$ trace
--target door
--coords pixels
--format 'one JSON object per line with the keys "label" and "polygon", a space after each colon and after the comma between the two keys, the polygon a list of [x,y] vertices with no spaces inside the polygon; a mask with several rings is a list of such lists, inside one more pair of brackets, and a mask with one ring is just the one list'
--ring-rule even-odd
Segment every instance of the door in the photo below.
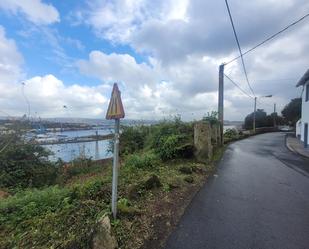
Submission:
{"label": "door", "polygon": [[305,123],[304,126],[304,147],[307,148],[308,146],[308,123]]}

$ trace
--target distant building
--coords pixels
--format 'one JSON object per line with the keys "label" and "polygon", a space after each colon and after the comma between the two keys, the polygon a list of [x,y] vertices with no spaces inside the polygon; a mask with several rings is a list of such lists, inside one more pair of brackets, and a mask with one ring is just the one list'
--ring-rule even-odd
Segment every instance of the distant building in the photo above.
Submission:
{"label": "distant building", "polygon": [[309,142],[309,127],[308,129],[309,123],[309,68],[307,71],[299,81],[296,86],[298,87],[302,86],[304,90],[303,89],[302,100],[301,120],[298,121],[296,125],[296,133],[300,138],[303,143],[304,141],[304,145],[307,149]]}

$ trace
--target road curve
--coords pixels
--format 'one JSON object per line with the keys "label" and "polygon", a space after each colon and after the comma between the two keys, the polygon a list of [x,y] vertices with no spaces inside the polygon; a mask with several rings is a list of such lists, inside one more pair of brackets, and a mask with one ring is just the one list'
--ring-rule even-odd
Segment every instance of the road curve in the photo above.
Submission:
{"label": "road curve", "polygon": [[285,133],[269,133],[251,137],[229,145],[220,162],[216,174],[202,188],[192,201],[175,230],[170,236],[166,245],[165,249],[281,249],[309,249],[309,161],[289,151],[285,146]]}

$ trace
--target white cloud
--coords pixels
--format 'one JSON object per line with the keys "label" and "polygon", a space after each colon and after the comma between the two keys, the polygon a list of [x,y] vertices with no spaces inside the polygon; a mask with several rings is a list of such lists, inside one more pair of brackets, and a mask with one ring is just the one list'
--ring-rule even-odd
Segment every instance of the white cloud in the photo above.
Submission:
{"label": "white cloud", "polygon": [[[20,67],[23,62],[23,58],[21,54],[19,52],[17,48],[14,40],[10,39],[7,38],[5,32],[4,28],[0,25],[0,83],[7,83],[16,81],[20,77],[22,73]],[[1,95],[1,90],[0,93]]]}
{"label": "white cloud", "polygon": [[76,10],[69,15],[69,19],[73,25],[86,24],[92,27],[97,36],[108,40],[113,43],[129,43],[136,32],[138,32],[141,25],[149,20],[163,20],[161,21],[178,20],[187,21],[187,8],[190,0],[161,0],[157,1],[141,0],[116,0],[112,1],[104,0],[103,1],[95,0],[93,1],[88,1],[85,8]]}
{"label": "white cloud", "polygon": [[133,57],[127,54],[117,54],[113,53],[108,55],[99,51],[92,51],[89,55],[89,60],[79,60],[77,64],[81,72],[89,76],[94,76],[102,80],[107,81],[123,80],[128,87],[132,87],[141,86],[144,84],[154,84],[154,80],[155,81],[160,79],[156,76],[156,72],[150,66],[145,63],[138,64]]}
{"label": "white cloud", "polygon": [[21,13],[31,22],[37,24],[44,24],[42,25],[51,24],[57,22],[61,21],[60,20],[59,14],[57,10],[53,5],[44,3],[40,0],[1,0],[0,3],[0,8],[8,12],[17,15],[15,14]]}
{"label": "white cloud", "polygon": [[[150,64],[141,63],[137,63],[133,56],[126,54],[106,54],[100,51],[92,51],[89,55],[89,60],[78,60],[77,65],[81,73],[98,78],[106,83],[121,82],[125,106],[128,110],[128,117],[134,118],[143,117],[153,118],[154,114],[160,117],[163,115],[181,113],[191,113],[198,110],[200,115],[204,114],[206,110],[211,112],[216,104],[208,104],[215,99],[213,97],[216,93],[216,73],[214,73],[216,68],[215,62],[211,59],[206,57],[202,58],[192,56],[178,64],[164,68],[161,63],[150,57]],[[206,97],[205,101],[201,101],[201,96],[211,96],[210,98]]]}
{"label": "white cloud", "polygon": [[[102,86],[91,87],[78,85],[78,84],[67,86],[60,80],[53,75],[47,75],[43,76],[38,76],[25,80],[24,92],[26,97],[30,102],[31,116],[39,115],[43,117],[104,117],[105,112],[107,107],[108,101],[104,95],[107,94]],[[15,115],[22,115],[27,112],[27,108],[26,101],[21,92],[22,86],[21,84],[16,83],[10,85],[10,91],[4,96],[0,96],[0,105],[3,111]],[[68,108],[63,108],[64,104]]]}

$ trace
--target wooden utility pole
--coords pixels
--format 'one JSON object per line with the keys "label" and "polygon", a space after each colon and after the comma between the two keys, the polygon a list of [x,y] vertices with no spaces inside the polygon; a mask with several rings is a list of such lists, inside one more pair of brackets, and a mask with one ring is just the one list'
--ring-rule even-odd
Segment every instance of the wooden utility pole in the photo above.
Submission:
{"label": "wooden utility pole", "polygon": [[277,117],[276,110],[276,103],[274,103],[274,107],[273,120],[273,124],[275,128],[276,126],[276,115]]}
{"label": "wooden utility pole", "polygon": [[256,133],[256,107],[257,97],[255,97],[254,100],[254,107],[253,122],[253,132]]}
{"label": "wooden utility pole", "polygon": [[220,123],[220,137],[221,139],[220,144],[223,144],[223,134],[224,116],[224,64],[221,64],[219,67],[219,83],[218,100],[218,116]]}

